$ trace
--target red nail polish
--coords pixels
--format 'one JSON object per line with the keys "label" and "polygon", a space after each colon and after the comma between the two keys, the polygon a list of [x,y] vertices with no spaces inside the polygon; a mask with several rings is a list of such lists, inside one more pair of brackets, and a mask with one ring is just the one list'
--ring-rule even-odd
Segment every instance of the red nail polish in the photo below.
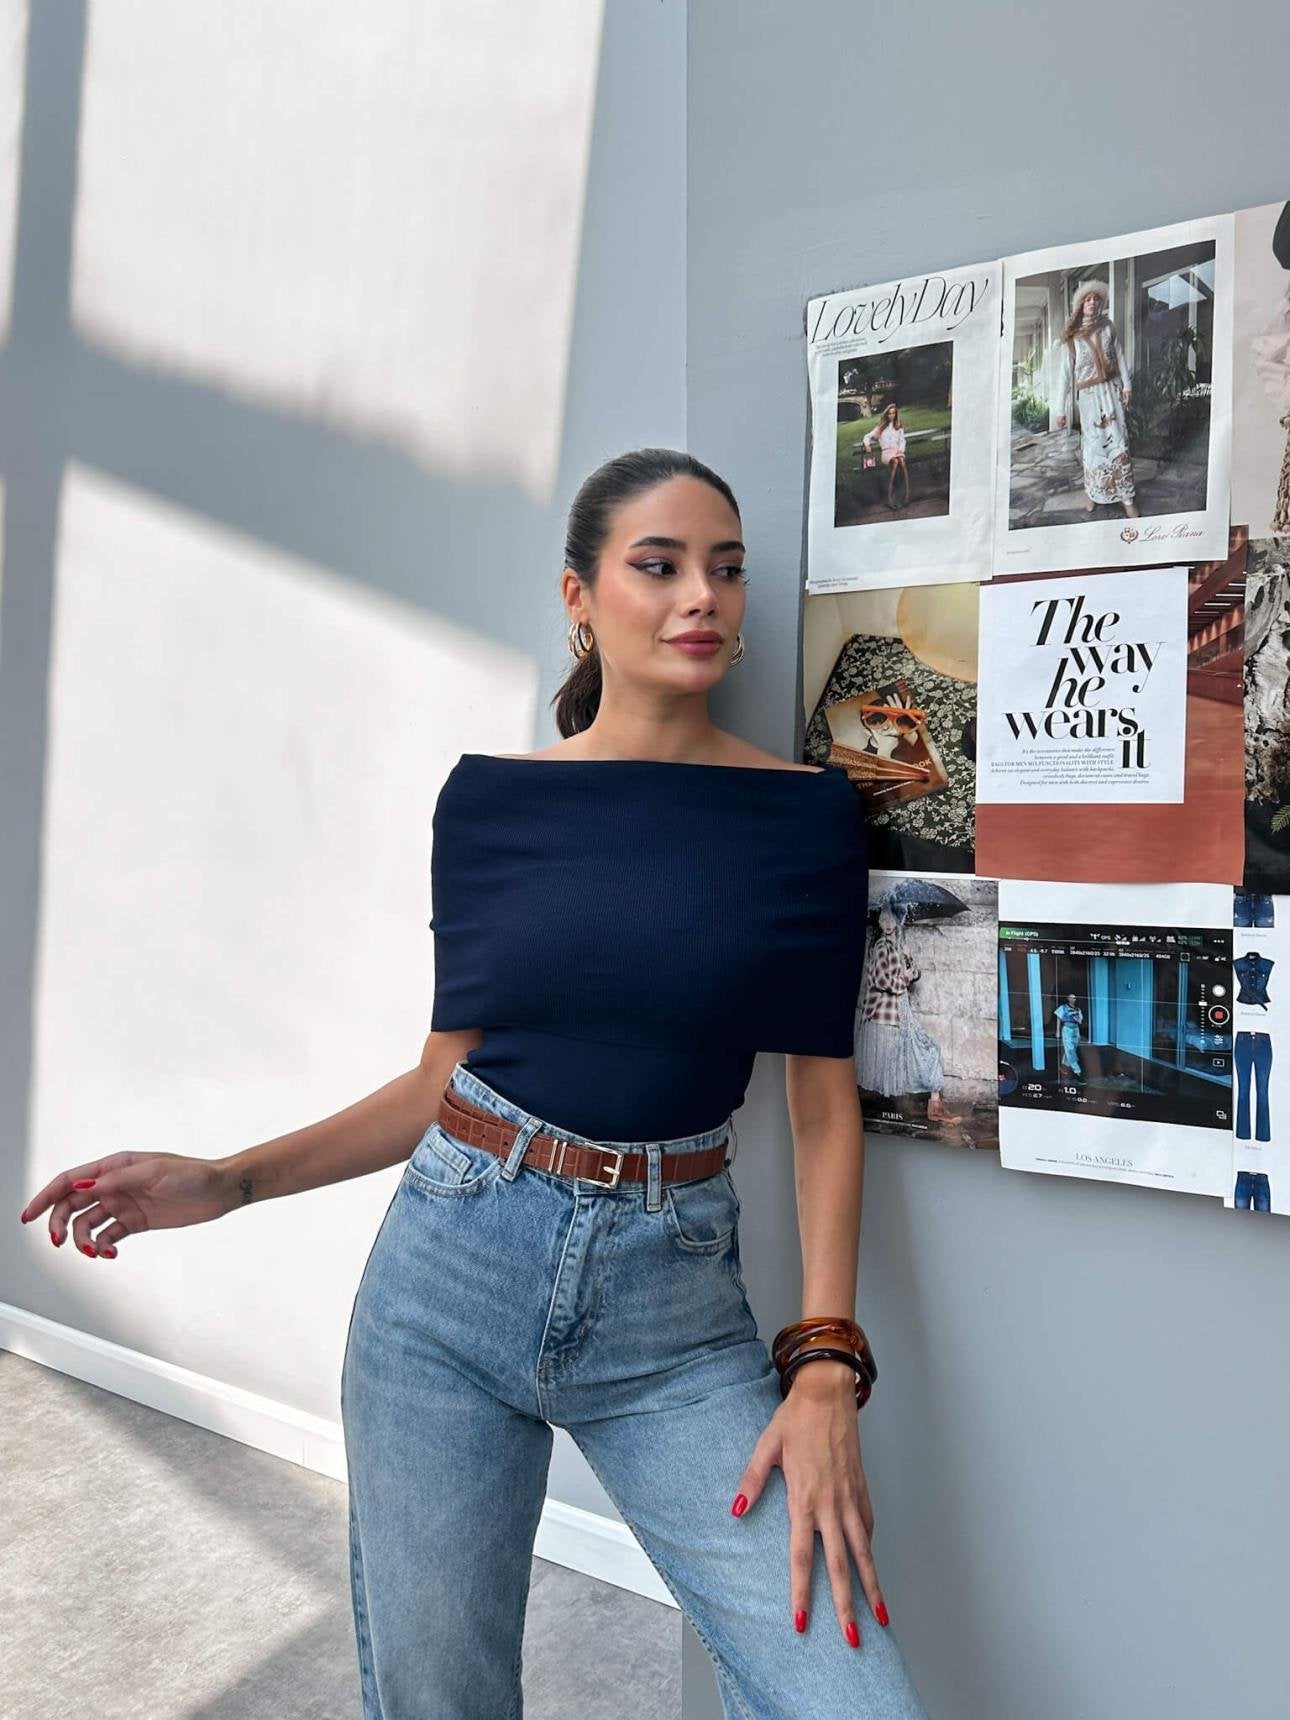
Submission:
{"label": "red nail polish", "polygon": [[96,1179],[82,1179],[74,1181],[73,1186],[74,1189],[86,1189],[95,1186]]}
{"label": "red nail polish", "polygon": [[50,1235],[51,1242],[56,1248],[59,1244],[59,1240],[57,1234],[51,1231]]}
{"label": "red nail polish", "polygon": [[95,1257],[96,1251],[92,1245],[87,1244],[85,1245],[81,1245],[82,1251],[88,1256]]}
{"label": "red nail polish", "polygon": [[889,1625],[889,1615],[885,1602],[880,1601],[875,1608],[875,1616],[881,1626],[886,1627]]}
{"label": "red nail polish", "polygon": [[854,1620],[849,1620],[845,1628],[845,1632],[847,1640],[852,1647],[858,1647],[860,1641],[858,1628]]}
{"label": "red nail polish", "polygon": [[798,1633],[805,1632],[807,1621],[807,1612],[803,1609],[798,1609],[795,1615],[795,1627]]}
{"label": "red nail polish", "polygon": [[24,1211],[20,1216],[21,1222],[25,1224],[29,1221],[27,1216]]}
{"label": "red nail polish", "polygon": [[105,1247],[102,1251],[103,1257],[110,1258],[115,1258],[117,1254],[117,1249],[110,1247]]}
{"label": "red nail polish", "polygon": [[732,1514],[738,1517],[742,1515],[746,1509],[748,1502],[746,1496],[741,1492],[736,1495],[731,1508]]}

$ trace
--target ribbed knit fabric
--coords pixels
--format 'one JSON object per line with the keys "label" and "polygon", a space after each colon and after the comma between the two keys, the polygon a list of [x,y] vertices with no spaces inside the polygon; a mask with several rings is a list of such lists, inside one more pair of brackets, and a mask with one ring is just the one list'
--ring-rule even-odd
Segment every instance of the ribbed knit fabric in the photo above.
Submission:
{"label": "ribbed knit fabric", "polygon": [[603,1141],[664,1140],[717,1126],[742,1102],[757,1050],[850,1056],[865,943],[868,864],[862,803],[844,773],[640,760],[525,760],[466,752],[449,772],[434,809],[431,868],[435,977],[431,1030],[482,1029],[483,1041],[464,1061],[495,1090],[546,1121]]}

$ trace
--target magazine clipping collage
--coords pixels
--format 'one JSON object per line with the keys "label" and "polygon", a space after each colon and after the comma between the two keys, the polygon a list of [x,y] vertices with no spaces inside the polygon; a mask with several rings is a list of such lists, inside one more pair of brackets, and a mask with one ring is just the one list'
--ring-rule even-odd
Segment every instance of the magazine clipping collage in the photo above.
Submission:
{"label": "magazine clipping collage", "polygon": [[804,316],[811,423],[802,658],[805,762],[843,768],[863,802],[869,834],[868,943],[856,1009],[855,1062],[864,1119],[872,1132],[996,1152],[1005,1168],[1208,1195],[1235,1209],[1290,1214],[1290,201],[813,297]]}

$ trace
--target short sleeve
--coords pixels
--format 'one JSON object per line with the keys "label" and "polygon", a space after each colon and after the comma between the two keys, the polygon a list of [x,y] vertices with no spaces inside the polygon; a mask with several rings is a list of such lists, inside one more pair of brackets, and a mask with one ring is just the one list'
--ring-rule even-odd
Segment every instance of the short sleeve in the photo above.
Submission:
{"label": "short sleeve", "polygon": [[471,854],[479,839],[470,795],[454,770],[444,782],[431,819],[431,915],[428,924],[433,934],[434,984],[430,1031],[448,1031],[483,1027],[488,1016],[484,928],[479,922],[482,883]]}
{"label": "short sleeve", "polygon": [[839,1057],[854,1056],[856,1015],[867,944],[869,859],[867,834],[860,796],[840,768],[828,767],[837,778],[818,836],[806,824],[797,834],[808,846],[801,855],[800,877],[794,880],[795,897],[783,949],[771,952],[775,996],[770,1000],[760,1050]]}

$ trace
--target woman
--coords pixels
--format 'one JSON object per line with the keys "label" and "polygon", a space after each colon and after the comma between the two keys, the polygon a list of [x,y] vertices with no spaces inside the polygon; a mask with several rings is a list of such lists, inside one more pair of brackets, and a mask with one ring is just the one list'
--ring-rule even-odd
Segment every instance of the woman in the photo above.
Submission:
{"label": "woman", "polygon": [[[855,1413],[876,1373],[854,1310],[863,1144],[851,1044],[864,941],[867,862],[862,807],[844,772],[786,762],[713,725],[708,696],[744,654],[745,554],[736,500],[724,480],[686,453],[648,448],[609,461],[582,484],[570,512],[561,585],[576,663],[554,701],[561,741],[530,755],[462,754],[434,808],[431,884],[436,976],[431,1024],[419,1064],[339,1115],[217,1161],[125,1152],[61,1171],[23,1211],[96,1254],[145,1229],[196,1223],[248,1203],[407,1162],[367,1261],[351,1315],[340,1388],[348,1467],[352,1597],[366,1720],[520,1720],[522,1626],[555,1424],[568,1429],[707,1646],[729,1714],[792,1720],[927,1720],[888,1623],[871,1548],[873,1520]],[[803,1251],[803,1316],[768,1351],[744,1295],[731,1124],[758,1048],[784,1051]],[[851,1562],[878,1628],[858,1626]]]}
{"label": "woman", "polygon": [[894,490],[896,475],[903,475],[905,495],[901,506],[907,506],[910,498],[909,479],[906,455],[906,436],[897,405],[891,402],[885,409],[877,425],[863,437],[863,446],[867,451],[876,439],[888,475],[887,502],[889,508],[895,508]]}
{"label": "woman", "polygon": [[1056,399],[1056,428],[1065,430],[1074,400],[1079,402],[1081,455],[1087,512],[1098,503],[1121,503],[1126,517],[1138,517],[1133,466],[1129,447],[1125,409],[1131,398],[1130,382],[1118,333],[1106,312],[1110,287],[1098,280],[1080,283],[1059,346]]}
{"label": "woman", "polygon": [[867,1091],[889,1098],[928,1093],[926,1116],[929,1124],[954,1124],[963,1119],[947,1110],[942,1095],[944,1081],[942,1055],[934,1039],[928,1034],[912,1008],[909,991],[921,976],[904,938],[905,910],[884,903],[878,910],[878,926],[865,969],[857,1032],[859,1085]]}
{"label": "woman", "polygon": [[1077,994],[1067,994],[1065,1001],[1056,1007],[1055,1014],[1059,1027],[1060,1044],[1059,1067],[1059,1077],[1063,1070],[1076,1077],[1082,1077],[1083,1073],[1079,1058],[1080,1028],[1083,1022],[1083,1011],[1078,1007]]}

